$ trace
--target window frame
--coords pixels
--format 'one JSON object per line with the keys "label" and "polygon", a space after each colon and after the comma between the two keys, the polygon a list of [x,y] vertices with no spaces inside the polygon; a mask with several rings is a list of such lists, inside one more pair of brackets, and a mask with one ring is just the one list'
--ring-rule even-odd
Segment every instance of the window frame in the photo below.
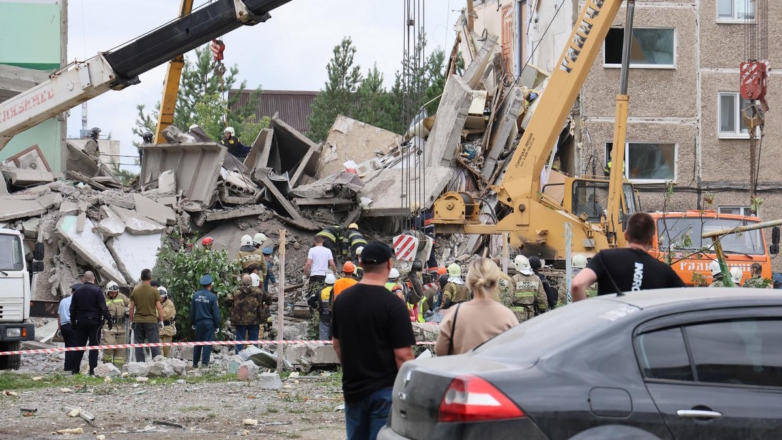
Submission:
{"label": "window frame", "polygon": [[[697,373],[686,330],[688,326],[723,322],[736,319],[753,319],[758,320],[773,319],[782,321],[782,307],[777,303],[758,302],[741,308],[719,308],[679,313],[673,312],[669,315],[651,319],[636,326],[632,335],[632,344],[639,373],[644,383],[727,388],[732,389],[769,390],[775,392],[782,392],[782,387],[776,387],[760,385],[732,384],[726,383],[700,382]],[[681,330],[693,374],[693,380],[689,381],[670,379],[658,379],[646,377],[640,355],[639,337],[640,335],[676,328]]]}
{"label": "window frame", "polygon": [[[677,181],[678,173],[678,143],[672,142],[648,142],[628,141],[625,143],[624,168],[624,176],[628,182],[639,185],[648,184],[656,184],[672,182],[674,183]],[[668,145],[674,145],[674,162],[673,179],[656,179],[630,178],[629,173],[629,166],[626,165],[629,163],[629,144],[645,144]],[[605,153],[605,166],[610,159],[610,152],[607,146],[609,143],[613,144],[613,141],[608,141],[604,143]]]}
{"label": "window frame", "polygon": [[[741,132],[741,124],[742,120],[741,111],[741,102],[742,98],[740,92],[728,92],[722,91],[717,93],[717,133],[719,139],[723,139],[742,140],[751,138],[749,132],[745,134]],[[734,98],[734,109],[736,113],[735,120],[735,126],[738,131],[730,132],[725,132],[721,131],[721,97],[729,95]]]}
{"label": "window frame", "polygon": [[[718,214],[731,215],[740,215],[746,217],[753,217],[752,213],[750,212],[751,208],[746,206],[738,205],[719,205],[717,211]],[[723,207],[725,209],[741,209],[740,214],[735,214],[724,212],[722,212]]]}
{"label": "window frame", "polygon": [[[739,1],[745,1],[743,0],[731,0],[733,12],[731,18],[720,16],[719,11],[719,2],[722,0],[715,0],[715,7],[716,23],[721,24],[746,24],[748,20],[741,18],[737,18],[737,7],[736,3]],[[756,22],[757,19],[756,6],[753,12],[752,23]]]}
{"label": "window frame", "polygon": [[[633,30],[640,29],[658,29],[671,30],[673,33],[673,63],[669,65],[651,64],[633,64],[631,60],[630,66],[629,64],[630,69],[642,69],[665,70],[673,70],[677,69],[677,52],[678,34],[675,27],[657,26],[646,26],[642,27],[634,27]],[[606,63],[606,47],[605,49],[606,42],[604,38],[603,45],[603,52],[602,63],[604,68],[609,69],[621,69],[621,62],[617,64],[613,63]],[[625,26],[612,26],[611,29],[622,29],[624,32]]]}

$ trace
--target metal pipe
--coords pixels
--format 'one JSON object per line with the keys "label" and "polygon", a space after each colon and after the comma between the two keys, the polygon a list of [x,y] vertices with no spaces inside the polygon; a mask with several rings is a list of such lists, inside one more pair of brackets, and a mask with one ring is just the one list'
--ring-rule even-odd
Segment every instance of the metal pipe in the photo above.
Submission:
{"label": "metal pipe", "polygon": [[782,226],[782,218],[777,220],[757,223],[745,226],[742,226],[734,228],[715,231],[704,233],[702,234],[702,238],[712,238],[725,235],[744,232],[778,226]]}
{"label": "metal pipe", "polygon": [[626,9],[626,21],[624,31],[622,59],[620,86],[620,95],[627,95],[631,46],[632,44],[632,37],[634,14],[635,0],[627,0]]}

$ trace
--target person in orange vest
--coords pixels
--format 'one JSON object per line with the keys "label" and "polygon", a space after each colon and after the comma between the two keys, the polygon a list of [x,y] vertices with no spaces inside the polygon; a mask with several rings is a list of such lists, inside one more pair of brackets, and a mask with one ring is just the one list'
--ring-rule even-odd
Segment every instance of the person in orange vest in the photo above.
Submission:
{"label": "person in orange vest", "polygon": [[342,272],[343,272],[342,277],[335,282],[332,296],[334,300],[346,289],[358,283],[354,276],[354,273],[356,269],[354,264],[350,261],[344,263]]}

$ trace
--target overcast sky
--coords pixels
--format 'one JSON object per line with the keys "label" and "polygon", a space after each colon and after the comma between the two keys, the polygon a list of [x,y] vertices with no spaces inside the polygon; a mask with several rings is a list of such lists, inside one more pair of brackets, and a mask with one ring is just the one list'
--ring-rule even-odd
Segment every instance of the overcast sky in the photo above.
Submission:
{"label": "overcast sky", "polygon": [[[345,36],[351,36],[357,49],[356,61],[364,72],[375,63],[384,74],[387,87],[391,85],[402,56],[403,26],[403,0],[293,0],[271,13],[273,19],[253,27],[242,27],[222,37],[226,45],[224,62],[228,65],[238,64],[240,81],[246,79],[248,88],[260,87],[270,90],[321,90],[327,78],[325,67],[329,60],[334,46]],[[181,0],[69,0],[68,59],[84,59],[128,41],[176,17]],[[135,121],[137,103],[152,109],[162,96],[162,84],[166,68],[164,64],[140,76],[141,83],[121,91],[110,91],[88,102],[88,127],[101,127],[103,137],[111,134],[113,139],[121,140],[122,154],[137,155],[132,143],[135,139],[131,131]],[[449,52],[455,36],[453,27],[463,0],[413,0],[425,4],[425,25],[430,51],[439,46]],[[81,107],[72,108],[68,123],[68,137],[77,137],[81,128]],[[196,0],[196,6],[203,4],[206,0]],[[125,157],[123,163],[133,160]]]}

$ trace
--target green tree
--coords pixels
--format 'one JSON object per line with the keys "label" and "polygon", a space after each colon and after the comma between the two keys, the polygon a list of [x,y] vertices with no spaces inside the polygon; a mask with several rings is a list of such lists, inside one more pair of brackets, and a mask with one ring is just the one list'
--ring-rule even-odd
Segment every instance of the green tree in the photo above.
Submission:
{"label": "green tree", "polygon": [[375,64],[372,69],[367,71],[367,74],[358,89],[353,117],[358,120],[368,123],[380,128],[391,130],[395,128],[395,120],[398,119],[398,113],[395,113],[393,103],[389,102],[391,98],[383,86],[384,78],[382,73],[378,70]]}
{"label": "green tree", "polygon": [[362,81],[360,66],[354,64],[356,49],[350,37],[345,37],[340,44],[334,47],[332,57],[326,67],[328,75],[328,80],[325,84],[325,89],[317,95],[312,105],[312,112],[309,118],[309,127],[308,136],[316,142],[324,141],[338,114],[352,116],[355,106],[356,94]]}
{"label": "green tree", "polygon": [[240,266],[223,251],[212,251],[206,250],[192,240],[192,249],[188,250],[183,247],[177,249],[169,242],[164,243],[158,252],[158,259],[152,274],[168,289],[169,298],[173,301],[177,311],[177,330],[180,338],[193,339],[194,333],[191,328],[193,324],[189,321],[191,300],[194,293],[201,289],[199,282],[202,275],[207,273],[211,274],[214,280],[212,292],[217,295],[221,313],[221,329],[230,315],[230,311],[226,305],[225,298],[233,292],[239,285],[237,276],[240,272]]}

